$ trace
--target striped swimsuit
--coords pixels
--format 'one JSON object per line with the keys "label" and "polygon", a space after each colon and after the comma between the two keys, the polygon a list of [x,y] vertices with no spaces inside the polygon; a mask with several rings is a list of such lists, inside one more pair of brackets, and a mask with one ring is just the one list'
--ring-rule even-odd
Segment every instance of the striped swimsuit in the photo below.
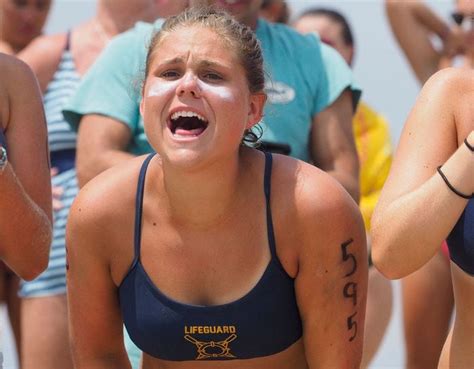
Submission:
{"label": "striped swimsuit", "polygon": [[62,204],[62,209],[54,212],[53,239],[50,252],[49,266],[41,275],[31,282],[23,281],[19,293],[21,297],[34,297],[63,294],[66,292],[66,275],[65,228],[70,207],[78,191],[76,172],[74,167],[76,142],[76,134],[64,119],[61,110],[76,90],[80,81],[80,77],[75,68],[74,62],[69,47],[69,34],[68,40],[57,69],[45,92],[43,100],[48,129],[48,137],[52,168],[57,168],[59,173],[52,178],[52,186],[62,187],[63,193],[59,200]]}

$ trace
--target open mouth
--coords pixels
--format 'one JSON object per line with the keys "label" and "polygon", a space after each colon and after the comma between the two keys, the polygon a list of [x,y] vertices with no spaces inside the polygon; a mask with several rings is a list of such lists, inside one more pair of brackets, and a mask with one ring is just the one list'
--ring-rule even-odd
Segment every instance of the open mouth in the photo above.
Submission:
{"label": "open mouth", "polygon": [[195,112],[187,111],[179,111],[172,114],[168,122],[168,126],[171,131],[173,135],[177,136],[188,137],[196,137],[200,135],[204,132],[208,125],[208,121],[204,117],[199,114]]}

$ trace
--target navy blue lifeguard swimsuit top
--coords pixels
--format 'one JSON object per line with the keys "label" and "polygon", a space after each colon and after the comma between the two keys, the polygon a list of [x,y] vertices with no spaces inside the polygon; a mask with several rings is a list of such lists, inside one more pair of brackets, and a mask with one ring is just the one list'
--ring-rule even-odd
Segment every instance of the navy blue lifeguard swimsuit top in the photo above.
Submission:
{"label": "navy blue lifeguard swimsuit top", "polygon": [[135,254],[131,268],[119,287],[119,297],[124,324],[133,342],[145,353],[160,359],[173,361],[251,359],[275,354],[284,350],[297,341],[302,335],[302,325],[295,297],[294,281],[285,271],[279,261],[276,252],[270,205],[270,185],[272,158],[271,154],[265,154],[264,191],[266,203],[267,230],[271,259],[261,278],[252,290],[234,302],[212,306],[201,306],[184,304],[168,298],[155,286],[145,270],[140,260],[141,223],[145,176],[148,165],[154,154],[151,154],[143,163],[139,176],[136,201],[135,230],[134,246]]}
{"label": "navy blue lifeguard swimsuit top", "polygon": [[6,147],[6,139],[5,139],[3,131],[0,128],[0,146],[4,147],[5,149]]}
{"label": "navy blue lifeguard swimsuit top", "polygon": [[470,199],[465,209],[460,218],[449,235],[447,239],[451,260],[463,270],[472,276],[474,276],[474,199]]}

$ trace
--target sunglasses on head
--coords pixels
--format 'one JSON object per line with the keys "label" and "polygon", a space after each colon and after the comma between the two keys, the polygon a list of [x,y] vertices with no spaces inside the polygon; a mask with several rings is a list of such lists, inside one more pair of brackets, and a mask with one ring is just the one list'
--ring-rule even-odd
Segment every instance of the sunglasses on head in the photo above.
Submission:
{"label": "sunglasses on head", "polygon": [[451,12],[451,17],[456,24],[460,26],[463,24],[465,19],[470,19],[472,27],[474,24],[474,14],[468,15],[465,14],[460,12],[453,12],[452,14]]}

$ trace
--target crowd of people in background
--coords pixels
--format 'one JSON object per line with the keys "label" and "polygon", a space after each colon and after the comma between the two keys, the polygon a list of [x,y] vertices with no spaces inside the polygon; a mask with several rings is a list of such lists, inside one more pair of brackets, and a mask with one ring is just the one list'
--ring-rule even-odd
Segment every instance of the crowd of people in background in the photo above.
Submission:
{"label": "crowd of people in background", "polygon": [[392,315],[392,280],[401,278],[406,369],[469,368],[473,367],[474,251],[474,66],[474,1],[455,0],[450,20],[443,20],[422,1],[384,0],[389,26],[422,88],[405,125],[395,152],[389,132],[389,122],[359,97],[365,86],[358,86],[351,71],[358,42],[343,9],[320,7],[314,0],[302,14],[294,14],[285,0],[98,0],[94,17],[59,34],[43,35],[52,0],[0,0],[0,298],[7,303],[21,369],[206,368],[224,365],[229,368],[368,368],[379,348]]}

